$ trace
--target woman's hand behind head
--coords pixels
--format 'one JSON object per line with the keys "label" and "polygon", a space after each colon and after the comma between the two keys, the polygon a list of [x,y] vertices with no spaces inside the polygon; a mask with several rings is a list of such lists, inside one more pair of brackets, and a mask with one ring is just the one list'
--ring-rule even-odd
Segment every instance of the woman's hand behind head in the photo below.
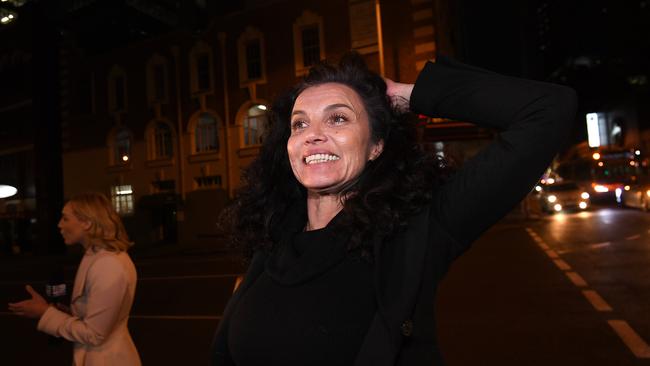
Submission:
{"label": "woman's hand behind head", "polygon": [[410,99],[414,84],[399,83],[387,78],[384,78],[387,88],[386,93],[392,102],[395,108],[401,111],[406,111],[410,109]]}

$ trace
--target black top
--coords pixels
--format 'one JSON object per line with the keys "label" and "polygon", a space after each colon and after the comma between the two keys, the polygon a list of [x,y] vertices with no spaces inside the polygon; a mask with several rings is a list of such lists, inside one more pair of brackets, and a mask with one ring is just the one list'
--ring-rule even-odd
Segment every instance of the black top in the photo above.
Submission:
{"label": "black top", "polygon": [[331,222],[326,228],[314,231],[293,233],[279,252],[270,258],[264,271],[242,299],[232,317],[228,333],[228,342],[233,361],[237,366],[268,365],[329,365],[349,365],[353,363],[376,309],[375,295],[372,286],[372,266],[354,253],[347,253],[345,240],[333,234],[333,226]]}
{"label": "black top", "polygon": [[[411,217],[405,230],[393,238],[373,242],[373,282],[376,311],[354,361],[353,366],[442,365],[441,355],[437,346],[434,304],[437,287],[453,259],[465,251],[478,236],[512,209],[531,189],[569,134],[577,106],[575,93],[567,87],[504,76],[476,68],[439,56],[436,63],[428,63],[418,77],[410,100],[412,111],[434,117],[445,117],[474,123],[480,126],[497,128],[500,132],[495,141],[467,162],[444,184],[436,189],[432,201],[424,205],[422,212]],[[279,262],[277,257],[258,250],[254,256],[244,281],[227,306],[214,339],[212,353],[212,365],[229,366],[234,365],[231,351],[237,352],[232,342],[239,325],[233,323],[235,314],[240,312],[261,280],[269,276],[267,269]],[[266,329],[266,337],[282,338],[284,329]],[[273,351],[277,354],[296,351],[294,344]],[[240,343],[259,343],[260,338],[242,339]],[[341,278],[337,289],[348,285],[348,278]],[[337,311],[354,312],[354,303]],[[319,352],[327,353],[329,345],[325,343]],[[255,319],[271,316],[266,311]],[[306,358],[300,364],[308,364],[313,358]],[[331,267],[329,275],[333,275],[338,267]],[[341,313],[336,316],[341,320],[345,315]],[[328,298],[322,292],[319,299]],[[304,318],[296,322],[307,324]],[[357,289],[368,288],[358,284]],[[321,315],[314,313],[310,319]]]}

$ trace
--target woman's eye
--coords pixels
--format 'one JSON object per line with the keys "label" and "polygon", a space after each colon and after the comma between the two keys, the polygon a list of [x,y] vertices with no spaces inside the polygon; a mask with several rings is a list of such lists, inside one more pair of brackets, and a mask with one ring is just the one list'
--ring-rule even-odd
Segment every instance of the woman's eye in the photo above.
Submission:
{"label": "woman's eye", "polygon": [[304,121],[300,120],[296,120],[291,123],[291,128],[292,130],[296,130],[304,128],[306,125],[306,123]]}
{"label": "woman's eye", "polygon": [[344,115],[333,115],[331,119],[333,123],[338,124],[340,124],[345,122],[348,120],[346,116]]}

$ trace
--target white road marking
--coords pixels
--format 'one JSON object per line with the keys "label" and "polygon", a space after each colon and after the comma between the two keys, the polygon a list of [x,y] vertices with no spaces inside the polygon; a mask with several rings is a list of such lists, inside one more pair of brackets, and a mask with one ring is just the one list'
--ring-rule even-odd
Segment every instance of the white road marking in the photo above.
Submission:
{"label": "white road marking", "polygon": [[555,259],[559,258],[559,257],[558,253],[551,249],[547,250],[545,250],[545,252],[550,258]]}
{"label": "white road marking", "polygon": [[594,290],[583,290],[582,293],[597,311],[608,312],[613,311],[612,307]]}
{"label": "white road marking", "polygon": [[538,245],[541,249],[546,250],[550,250],[550,248],[547,244],[542,242],[543,243],[538,243]]}
{"label": "white road marking", "polygon": [[609,325],[611,326],[616,333],[637,358],[650,358],[650,347],[631,327],[626,321],[620,320],[608,320]]}
{"label": "white road marking", "polygon": [[567,271],[571,270],[571,269],[570,265],[563,260],[561,259],[554,259],[553,261],[560,270]]}
{"label": "white road marking", "polygon": [[640,234],[634,235],[624,238],[629,241],[631,240],[635,240],[640,238],[642,236]]}
{"label": "white road marking", "polygon": [[587,283],[578,273],[574,272],[565,272],[566,276],[570,279],[573,284],[578,287],[587,287],[588,285]]}
{"label": "white road marking", "polygon": [[611,245],[611,242],[600,242],[602,243],[598,243],[589,245],[589,248],[594,249],[605,247]]}

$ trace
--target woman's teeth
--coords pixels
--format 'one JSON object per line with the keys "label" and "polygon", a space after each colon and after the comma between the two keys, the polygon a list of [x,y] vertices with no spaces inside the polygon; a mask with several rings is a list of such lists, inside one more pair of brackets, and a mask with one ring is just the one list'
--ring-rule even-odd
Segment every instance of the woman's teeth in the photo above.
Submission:
{"label": "woman's teeth", "polygon": [[310,155],[305,158],[305,162],[308,164],[312,164],[323,163],[330,161],[338,160],[340,159],[338,156],[329,154],[312,154],[314,155]]}

